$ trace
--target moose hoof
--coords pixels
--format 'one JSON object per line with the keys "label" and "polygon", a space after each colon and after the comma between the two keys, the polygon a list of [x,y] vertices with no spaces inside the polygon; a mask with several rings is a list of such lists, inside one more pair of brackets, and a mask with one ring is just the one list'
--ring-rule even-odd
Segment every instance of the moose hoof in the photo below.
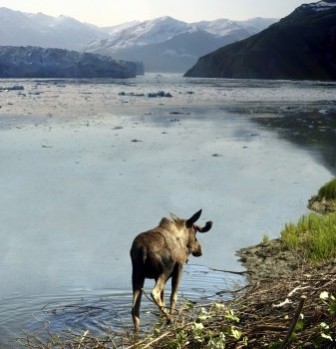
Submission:
{"label": "moose hoof", "polygon": [[166,321],[167,325],[169,325],[173,323],[173,317],[172,316],[167,314],[166,317]]}

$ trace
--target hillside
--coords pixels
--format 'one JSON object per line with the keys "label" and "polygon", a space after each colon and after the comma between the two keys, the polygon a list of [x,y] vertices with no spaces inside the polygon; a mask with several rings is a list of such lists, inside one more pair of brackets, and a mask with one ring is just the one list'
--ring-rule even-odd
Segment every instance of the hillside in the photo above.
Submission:
{"label": "hillside", "polygon": [[284,19],[261,32],[247,39],[227,46],[200,58],[196,64],[184,75],[188,77],[214,77],[237,78],[278,79],[336,80],[336,0],[329,0],[301,6]]}

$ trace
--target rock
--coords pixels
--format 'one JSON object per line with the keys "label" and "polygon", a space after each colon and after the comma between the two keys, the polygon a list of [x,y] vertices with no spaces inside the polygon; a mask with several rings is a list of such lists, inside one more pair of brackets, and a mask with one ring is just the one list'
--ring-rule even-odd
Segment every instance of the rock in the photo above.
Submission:
{"label": "rock", "polygon": [[328,200],[317,195],[311,197],[308,202],[308,206],[307,206],[309,209],[321,214],[325,214],[333,212],[336,212],[336,202],[333,200]]}
{"label": "rock", "polygon": [[172,96],[169,92],[167,93],[163,91],[160,91],[156,93],[148,93],[147,96],[149,98],[158,98],[156,97],[165,98],[171,98]]}
{"label": "rock", "polygon": [[117,94],[120,96],[124,96],[139,97],[143,97],[146,96],[142,93],[136,93],[130,92],[132,93],[127,93],[123,91]]}
{"label": "rock", "polygon": [[7,91],[5,92],[12,91],[20,91],[24,90],[24,86],[19,85],[15,85],[11,87],[0,87],[0,92],[3,91]]}

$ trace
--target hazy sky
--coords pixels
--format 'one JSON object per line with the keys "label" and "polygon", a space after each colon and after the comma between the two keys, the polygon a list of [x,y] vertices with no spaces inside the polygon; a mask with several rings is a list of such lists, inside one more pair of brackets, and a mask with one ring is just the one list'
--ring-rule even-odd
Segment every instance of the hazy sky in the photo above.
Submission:
{"label": "hazy sky", "polygon": [[219,18],[226,18],[239,20],[257,17],[281,18],[287,15],[300,5],[306,3],[318,2],[317,1],[283,0],[123,0],[119,1],[115,0],[0,0],[0,7],[7,7],[11,9],[16,10],[33,13],[41,12],[48,15],[54,16],[65,15],[73,17],[81,21],[103,26],[114,25],[133,20],[145,20],[167,15],[188,22],[203,20],[213,20]]}

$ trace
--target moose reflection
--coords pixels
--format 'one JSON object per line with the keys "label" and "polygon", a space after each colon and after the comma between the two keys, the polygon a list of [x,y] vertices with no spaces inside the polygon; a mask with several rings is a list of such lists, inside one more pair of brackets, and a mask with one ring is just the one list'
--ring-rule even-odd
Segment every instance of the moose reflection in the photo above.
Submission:
{"label": "moose reflection", "polygon": [[[194,223],[201,217],[202,209],[188,219],[181,219],[171,214],[172,221],[163,217],[158,226],[148,231],[139,234],[134,240],[130,252],[133,270],[132,272],[133,298],[132,314],[135,332],[138,331],[140,324],[140,315],[139,315],[141,299],[145,278],[155,279],[155,285],[151,293],[152,298],[157,305],[166,317],[170,320],[177,301],[177,293],[178,287],[182,274],[183,267],[187,262],[190,254],[197,257],[202,256],[202,248],[196,237],[197,232],[205,233],[211,229],[212,225],[211,221],[207,222],[203,228]],[[165,309],[164,292],[165,284],[169,278],[172,278],[172,287],[171,291],[169,312]]]}

